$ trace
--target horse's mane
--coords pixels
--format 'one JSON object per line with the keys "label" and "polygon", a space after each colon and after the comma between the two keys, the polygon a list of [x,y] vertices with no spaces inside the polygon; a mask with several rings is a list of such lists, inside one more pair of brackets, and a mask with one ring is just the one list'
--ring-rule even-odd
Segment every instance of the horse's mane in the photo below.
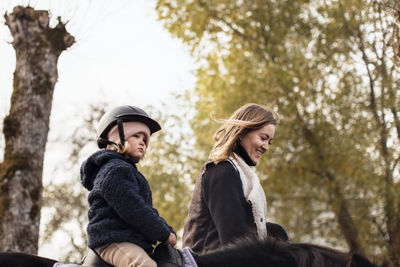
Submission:
{"label": "horse's mane", "polygon": [[[269,238],[263,240],[247,239],[242,239],[225,247],[199,255],[193,255],[199,267],[205,266],[209,267],[226,266],[235,267],[250,266],[254,267],[261,266],[265,267],[270,266],[295,267],[318,267],[322,266],[329,267],[349,266],[353,256],[352,254],[341,252],[337,250],[316,245],[304,243],[292,244],[279,241]],[[369,265],[361,265],[366,267]]]}
{"label": "horse's mane", "polygon": [[[271,239],[260,240],[254,239],[245,239],[237,242],[226,247],[199,255],[192,253],[199,267],[291,267],[376,267],[364,257],[356,253],[354,254],[346,253],[325,247],[305,243],[291,244]],[[23,253],[0,253],[0,266],[25,267],[52,267],[56,261],[54,260]],[[176,266],[167,261],[168,266]],[[390,265],[382,265],[389,267]]]}

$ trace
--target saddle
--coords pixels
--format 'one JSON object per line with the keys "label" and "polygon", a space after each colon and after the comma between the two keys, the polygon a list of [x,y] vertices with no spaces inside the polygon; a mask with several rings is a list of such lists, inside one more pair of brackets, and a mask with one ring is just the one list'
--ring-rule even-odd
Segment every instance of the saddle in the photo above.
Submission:
{"label": "saddle", "polygon": [[[158,267],[183,267],[184,265],[182,256],[180,252],[167,243],[159,243],[154,250],[151,256],[156,262]],[[114,267],[107,263],[98,255],[96,251],[90,249],[88,253],[81,264],[84,267]]]}
{"label": "saddle", "polygon": [[156,246],[151,257],[156,261],[158,267],[183,267],[184,265],[183,257],[179,250],[175,249],[174,247],[167,243],[163,242]]}

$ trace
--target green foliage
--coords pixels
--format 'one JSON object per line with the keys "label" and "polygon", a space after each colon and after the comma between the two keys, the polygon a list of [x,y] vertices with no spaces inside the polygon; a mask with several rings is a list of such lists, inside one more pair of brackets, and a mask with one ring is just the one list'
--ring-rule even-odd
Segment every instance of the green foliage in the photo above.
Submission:
{"label": "green foliage", "polygon": [[[193,153],[191,140],[193,140],[191,131],[187,125],[188,115],[183,114],[175,115],[159,111],[158,113],[153,112],[154,116],[164,129],[151,137],[149,148],[143,163],[139,163],[139,169],[149,181],[153,195],[154,206],[156,207],[162,217],[174,228],[176,232],[180,231],[183,227],[184,220],[186,216],[191,196],[191,192],[190,188],[199,170],[202,163],[199,153]],[[166,105],[159,110],[167,110]]]}
{"label": "green foliage", "polygon": [[400,248],[398,233],[400,198],[392,190],[399,187],[400,124],[398,115],[400,105],[399,84],[400,72],[393,62],[393,49],[386,45],[393,30],[393,18],[384,13],[379,2],[354,0],[332,1],[213,1],[199,0],[187,1],[159,0],[157,7],[159,17],[169,31],[190,46],[200,65],[197,72],[196,99],[195,105],[197,112],[191,125],[197,138],[195,147],[204,153],[210,150],[212,143],[211,137],[217,126],[210,118],[211,113],[218,118],[226,118],[241,105],[248,102],[255,102],[272,107],[280,113],[281,121],[272,147],[257,167],[269,202],[269,216],[286,226],[296,241],[315,241],[323,239],[326,243],[339,247],[347,246],[352,250],[359,250],[379,258],[388,257],[399,266],[400,260],[396,254]]}

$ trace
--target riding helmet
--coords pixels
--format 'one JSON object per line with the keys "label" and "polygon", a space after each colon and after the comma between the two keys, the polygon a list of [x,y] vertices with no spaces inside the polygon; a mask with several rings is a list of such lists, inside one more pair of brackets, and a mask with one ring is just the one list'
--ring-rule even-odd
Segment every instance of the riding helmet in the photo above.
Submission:
{"label": "riding helmet", "polygon": [[107,136],[109,132],[114,126],[118,124],[118,120],[122,125],[122,122],[136,121],[141,122],[147,125],[150,130],[150,134],[159,131],[161,127],[159,123],[149,117],[147,113],[143,110],[139,108],[134,106],[125,105],[123,106],[118,106],[107,112],[103,115],[99,122],[97,130],[97,143],[99,148],[105,148],[108,143]]}

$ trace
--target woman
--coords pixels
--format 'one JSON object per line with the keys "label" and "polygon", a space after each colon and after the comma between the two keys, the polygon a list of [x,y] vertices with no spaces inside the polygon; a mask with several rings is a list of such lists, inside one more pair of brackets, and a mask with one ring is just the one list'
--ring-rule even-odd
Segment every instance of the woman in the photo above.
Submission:
{"label": "woman", "polygon": [[135,164],[144,158],[148,147],[151,135],[161,129],[160,125],[154,120],[149,117],[145,111],[137,107],[129,106],[119,106],[106,113],[100,120],[98,128],[98,145],[100,150],[91,155],[81,166],[81,178],[83,186],[90,192],[88,196],[89,206],[89,223],[87,227],[88,239],[88,246],[97,252],[102,259],[113,266],[120,267],[124,266],[157,267],[156,262],[149,255],[156,243],[164,241],[172,245],[176,245],[176,236],[174,231],[158,213],[153,207],[151,190],[146,178],[138,170]]}
{"label": "woman", "polygon": [[277,113],[260,105],[251,103],[240,107],[223,125],[214,135],[215,144],[209,156],[210,160],[204,165],[196,182],[188,215],[185,222],[183,237],[183,246],[187,246],[197,253],[203,253],[227,244],[240,237],[255,235],[261,238],[267,236],[265,216],[266,210],[266,198],[258,178],[251,166],[256,166],[261,155],[267,151],[275,134],[275,128],[279,120]]}

